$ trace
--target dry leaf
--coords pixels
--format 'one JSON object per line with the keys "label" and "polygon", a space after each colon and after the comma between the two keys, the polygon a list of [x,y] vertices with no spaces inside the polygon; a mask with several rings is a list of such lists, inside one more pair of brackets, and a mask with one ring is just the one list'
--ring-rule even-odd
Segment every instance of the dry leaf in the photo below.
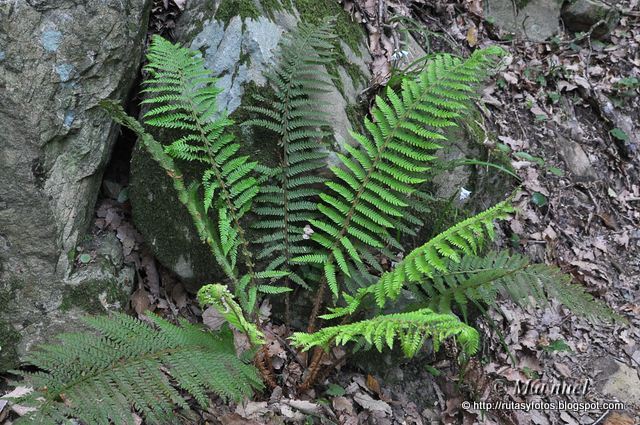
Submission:
{"label": "dry leaf", "polygon": [[380,385],[376,378],[375,379],[372,375],[368,374],[366,380],[366,384],[367,388],[368,388],[377,395],[380,396],[381,390]]}
{"label": "dry leaf", "polygon": [[477,38],[478,34],[478,30],[475,26],[471,26],[468,30],[467,32],[466,39],[470,47],[472,47],[476,46],[478,42]]}
{"label": "dry leaf", "polygon": [[139,288],[131,295],[130,302],[131,300],[131,305],[134,310],[138,315],[142,315],[147,309],[148,311],[150,306],[149,297],[147,291],[143,288]]}

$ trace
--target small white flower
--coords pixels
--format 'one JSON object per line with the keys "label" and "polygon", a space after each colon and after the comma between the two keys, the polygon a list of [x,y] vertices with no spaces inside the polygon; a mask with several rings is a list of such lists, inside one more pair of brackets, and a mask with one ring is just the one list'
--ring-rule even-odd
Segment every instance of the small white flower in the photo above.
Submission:
{"label": "small white flower", "polygon": [[305,233],[305,234],[302,235],[303,239],[307,240],[311,238],[310,237],[309,235]]}
{"label": "small white flower", "polygon": [[394,52],[392,56],[392,60],[397,60],[403,58],[405,58],[409,56],[409,51],[399,50],[395,52]]}
{"label": "small white flower", "polygon": [[463,187],[461,187],[460,190],[459,200],[462,201],[468,199],[472,192],[468,190]]}
{"label": "small white flower", "polygon": [[308,223],[303,229],[304,234],[308,236],[314,234],[312,233],[316,233],[314,231]]}

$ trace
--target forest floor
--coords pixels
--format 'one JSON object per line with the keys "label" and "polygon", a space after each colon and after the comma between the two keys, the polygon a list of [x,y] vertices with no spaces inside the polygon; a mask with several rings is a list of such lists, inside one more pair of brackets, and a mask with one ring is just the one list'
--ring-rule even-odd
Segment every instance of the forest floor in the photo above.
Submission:
{"label": "forest floor", "polygon": [[[507,36],[484,18],[480,0],[391,1],[345,0],[344,7],[368,22],[376,85],[383,85],[399,41],[385,24],[400,16],[424,30],[411,33],[427,53],[443,50],[465,55],[477,47],[499,44],[509,53],[479,101],[487,158],[506,157],[520,179],[513,186],[521,189],[515,200],[519,212],[502,227],[497,244],[527,254],[537,261],[555,265],[573,276],[574,280],[629,320],[629,324],[593,325],[552,302],[547,307],[523,308],[505,301],[478,324],[483,331],[483,349],[478,358],[462,368],[444,351],[435,358],[423,356],[403,364],[392,363],[384,374],[369,366],[366,359],[348,363],[300,400],[288,399],[286,387],[243,405],[214,404],[207,412],[199,411],[198,423],[226,424],[303,423],[312,416],[320,423],[357,424],[586,424],[631,425],[640,423],[640,170],[640,148],[638,144],[640,115],[640,16],[633,2],[619,2],[624,13],[616,29],[604,40],[562,32],[549,42],[535,43]],[[107,190],[97,209],[95,231],[114,230],[124,247],[125,259],[136,265],[142,285],[132,294],[131,309],[139,313],[152,309],[170,317],[184,316],[196,319],[203,314],[178,279],[157,265],[130,221],[130,206],[120,198],[127,181],[113,177],[126,175],[127,164],[113,164],[117,168],[105,176]],[[273,325],[269,349],[285,385],[303,371],[282,345],[287,329]],[[531,381],[588,386],[587,394],[564,395],[516,395],[517,384]],[[472,402],[601,403],[580,408],[487,409]],[[152,25],[157,33],[169,26],[177,13],[175,5],[165,9],[159,1]],[[475,204],[488,208],[491,197],[473,193]],[[601,408],[604,402],[623,401],[622,410]],[[261,312],[268,316],[270,307],[264,303]]]}

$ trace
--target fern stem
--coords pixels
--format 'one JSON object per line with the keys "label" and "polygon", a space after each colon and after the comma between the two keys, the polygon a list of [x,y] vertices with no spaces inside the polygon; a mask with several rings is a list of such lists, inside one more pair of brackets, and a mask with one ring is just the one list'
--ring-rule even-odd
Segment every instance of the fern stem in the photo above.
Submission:
{"label": "fern stem", "polygon": [[104,100],[99,104],[117,123],[128,128],[136,134],[144,147],[152,157],[165,171],[171,179],[180,201],[187,209],[193,220],[200,238],[206,242],[225,274],[235,286],[238,280],[233,268],[223,253],[220,247],[220,242],[212,229],[212,225],[210,221],[200,208],[201,202],[191,199],[190,194],[184,183],[183,175],[171,157],[164,150],[162,145],[146,132],[140,123],[126,114],[121,105],[109,100]]}

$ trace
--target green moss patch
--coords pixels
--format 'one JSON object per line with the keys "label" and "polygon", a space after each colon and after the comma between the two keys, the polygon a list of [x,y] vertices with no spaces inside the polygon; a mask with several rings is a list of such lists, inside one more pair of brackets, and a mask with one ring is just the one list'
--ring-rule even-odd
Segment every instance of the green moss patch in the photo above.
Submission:
{"label": "green moss patch", "polygon": [[225,27],[233,17],[240,16],[243,20],[247,18],[256,19],[260,14],[253,0],[223,0],[220,4],[215,14],[215,19],[224,23]]}
{"label": "green moss patch", "polygon": [[17,367],[19,363],[19,359],[17,350],[17,346],[21,338],[19,333],[8,323],[0,320],[0,373],[2,373],[13,368]]}
{"label": "green moss patch", "polygon": [[97,314],[106,311],[100,301],[101,294],[106,294],[106,302],[110,304],[119,303],[122,307],[127,303],[127,298],[114,282],[100,279],[90,281],[86,281],[76,286],[68,286],[63,289],[63,296],[62,303],[60,307],[61,311],[67,311],[73,308],[78,308],[88,313]]}

